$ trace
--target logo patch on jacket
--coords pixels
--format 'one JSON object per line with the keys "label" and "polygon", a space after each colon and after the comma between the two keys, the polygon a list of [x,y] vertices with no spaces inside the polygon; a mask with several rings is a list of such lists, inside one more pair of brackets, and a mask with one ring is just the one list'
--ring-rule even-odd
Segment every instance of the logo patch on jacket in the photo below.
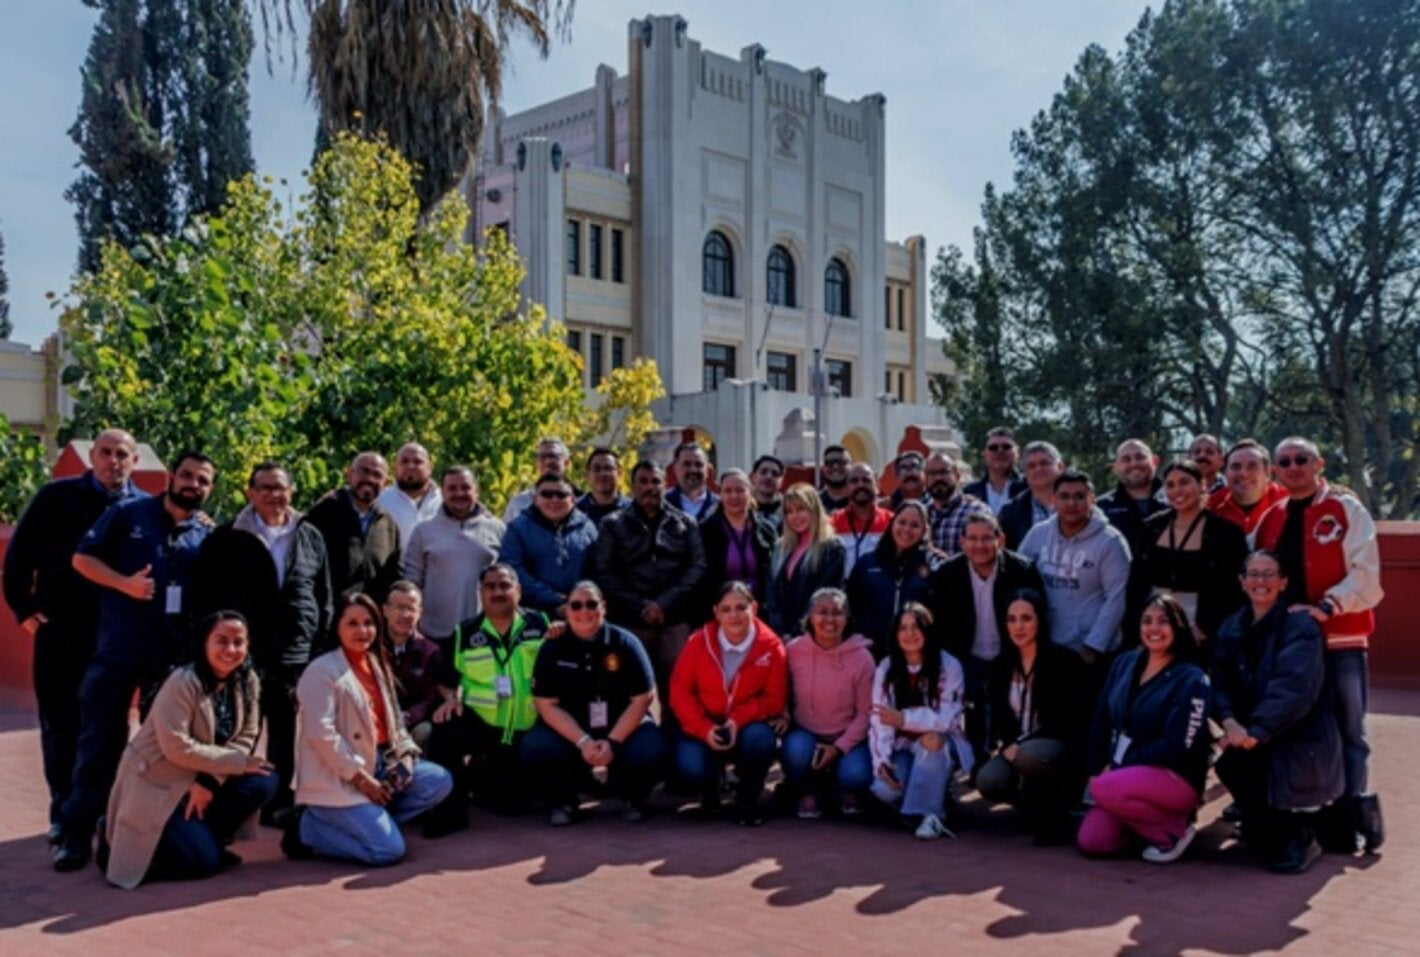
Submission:
{"label": "logo patch on jacket", "polygon": [[609,653],[604,657],[603,666],[605,671],[613,673],[618,671],[620,667],[620,661],[618,655],[614,653]]}
{"label": "logo patch on jacket", "polygon": [[1312,529],[1312,537],[1319,545],[1326,545],[1341,539],[1344,535],[1345,530],[1341,522],[1333,515],[1324,515],[1317,520]]}

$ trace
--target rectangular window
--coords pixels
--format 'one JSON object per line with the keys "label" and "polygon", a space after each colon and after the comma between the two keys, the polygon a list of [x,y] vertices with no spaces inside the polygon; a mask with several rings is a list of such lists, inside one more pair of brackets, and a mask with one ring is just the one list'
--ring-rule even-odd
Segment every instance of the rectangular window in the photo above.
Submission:
{"label": "rectangular window", "polygon": [[826,361],[828,373],[828,385],[830,389],[837,389],[839,396],[847,398],[852,396],[852,363],[847,361],[830,359]]}
{"label": "rectangular window", "polygon": [[885,313],[885,328],[890,330],[893,328],[892,311],[892,288],[890,285],[885,287],[884,311]]}
{"label": "rectangular window", "polygon": [[901,331],[905,330],[905,290],[901,288],[897,289],[897,329]]}
{"label": "rectangular window", "polygon": [[567,330],[567,346],[573,351],[580,355],[582,350],[582,333],[577,330]]}
{"label": "rectangular window", "polygon": [[574,276],[581,275],[581,223],[577,220],[568,220],[566,236],[566,254],[567,274]]}
{"label": "rectangular window", "polygon": [[885,371],[885,379],[884,392],[891,393],[893,386],[893,372],[889,369]]}
{"label": "rectangular window", "polygon": [[624,337],[618,336],[613,336],[611,342],[611,368],[616,369],[623,368],[625,363],[624,349],[625,343]]}
{"label": "rectangular window", "polygon": [[736,376],[736,350],[734,346],[706,343],[703,348],[704,369],[703,376],[703,389],[708,392],[716,390],[724,380]]}
{"label": "rectangular window", "polygon": [[590,349],[588,361],[588,366],[590,373],[590,386],[595,387],[603,380],[603,363],[604,335],[599,333],[591,333],[590,338]]}
{"label": "rectangular window", "polygon": [[611,281],[618,283],[625,283],[624,264],[624,230],[613,228],[611,232]]}
{"label": "rectangular window", "polygon": [[767,378],[770,388],[778,391],[793,392],[797,391],[797,357],[791,354],[771,351],[767,355]]}
{"label": "rectangular window", "polygon": [[897,396],[900,402],[907,402],[905,372],[899,371],[897,376],[898,380]]}
{"label": "rectangular window", "polygon": [[601,224],[593,223],[588,226],[588,274],[591,279],[603,279],[602,243],[604,228]]}

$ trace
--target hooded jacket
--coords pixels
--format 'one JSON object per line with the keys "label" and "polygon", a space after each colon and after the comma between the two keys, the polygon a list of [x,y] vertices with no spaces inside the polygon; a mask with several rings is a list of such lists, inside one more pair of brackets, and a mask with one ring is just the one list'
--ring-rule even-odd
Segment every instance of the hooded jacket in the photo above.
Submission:
{"label": "hooded jacket", "polygon": [[683,731],[697,740],[704,740],[711,730],[727,721],[733,721],[739,730],[751,723],[776,718],[784,713],[787,694],[787,668],[783,640],[763,622],[755,620],[753,641],[734,677],[725,683],[718,625],[712,620],[691,636],[676,662],[670,681],[670,705]]}
{"label": "hooded jacket", "polygon": [[804,634],[788,643],[786,651],[790,680],[790,711],[793,724],[803,728],[834,745],[844,755],[866,739],[869,727],[875,666],[870,649],[872,644],[861,635],[852,635],[831,649],[825,649],[816,643],[811,635]]}
{"label": "hooded jacket", "polygon": [[1130,766],[1153,766],[1173,771],[1202,793],[1211,749],[1211,737],[1207,723],[1212,691],[1207,673],[1198,665],[1175,658],[1142,686],[1137,683],[1149,657],[1146,649],[1136,648],[1115,659],[1098,702],[1090,737],[1086,769],[1091,775],[1107,768]]}
{"label": "hooded jacket", "polygon": [[598,532],[596,527],[584,513],[574,508],[562,522],[554,525],[535,507],[529,507],[509,524],[502,540],[501,560],[512,566],[517,573],[525,605],[550,614],[565,601],[573,586],[584,577],[588,557],[594,550]]}
{"label": "hooded jacket", "polygon": [[1120,628],[1127,601],[1131,554],[1123,534],[1111,525],[1097,507],[1084,528],[1070,538],[1061,534],[1058,514],[1032,528],[1021,545],[1020,554],[1034,562],[1043,583],[1050,610],[1051,640],[1077,652],[1086,646],[1101,654],[1115,650],[1120,644]]}

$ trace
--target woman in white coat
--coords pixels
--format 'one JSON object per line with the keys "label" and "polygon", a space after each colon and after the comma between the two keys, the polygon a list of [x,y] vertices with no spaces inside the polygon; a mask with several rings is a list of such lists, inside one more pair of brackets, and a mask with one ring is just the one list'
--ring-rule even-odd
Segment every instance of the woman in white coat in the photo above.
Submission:
{"label": "woman in white coat", "polygon": [[914,835],[927,841],[949,834],[945,825],[947,793],[955,771],[970,771],[974,757],[965,735],[963,713],[964,678],[960,663],[938,645],[930,612],[920,603],[907,602],[894,618],[888,633],[893,636],[888,655],[878,666],[874,677],[869,742],[874,769],[873,793],[907,819],[921,817]]}
{"label": "woman in white coat", "polygon": [[405,855],[405,842],[398,826],[440,803],[452,788],[452,776],[441,766],[419,759],[420,752],[404,725],[384,641],[380,640],[384,625],[378,605],[366,594],[353,594],[340,601],[333,627],[340,646],[312,661],[299,680],[295,771],[296,809],[287,822],[283,850],[294,859],[317,854],[379,866],[396,863]]}

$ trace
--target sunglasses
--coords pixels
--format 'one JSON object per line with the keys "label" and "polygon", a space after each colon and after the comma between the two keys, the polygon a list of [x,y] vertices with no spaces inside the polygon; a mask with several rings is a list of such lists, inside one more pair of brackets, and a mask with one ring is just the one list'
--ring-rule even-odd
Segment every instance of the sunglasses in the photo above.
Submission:
{"label": "sunglasses", "polygon": [[830,458],[823,461],[823,465],[826,467],[835,466],[845,466],[849,464],[847,459]]}
{"label": "sunglasses", "polygon": [[541,490],[537,493],[540,498],[556,500],[562,500],[570,497],[569,493],[563,490]]}
{"label": "sunglasses", "polygon": [[986,450],[990,452],[1002,452],[1011,451],[1015,448],[1014,444],[1008,443],[995,443],[986,445]]}
{"label": "sunglasses", "polygon": [[1312,458],[1309,454],[1302,453],[1294,456],[1285,456],[1279,457],[1276,461],[1277,466],[1281,468],[1289,468],[1294,465],[1300,467],[1305,466],[1311,462]]}
{"label": "sunglasses", "polygon": [[568,610],[576,612],[597,610],[600,606],[600,602],[596,600],[570,600],[567,603]]}

